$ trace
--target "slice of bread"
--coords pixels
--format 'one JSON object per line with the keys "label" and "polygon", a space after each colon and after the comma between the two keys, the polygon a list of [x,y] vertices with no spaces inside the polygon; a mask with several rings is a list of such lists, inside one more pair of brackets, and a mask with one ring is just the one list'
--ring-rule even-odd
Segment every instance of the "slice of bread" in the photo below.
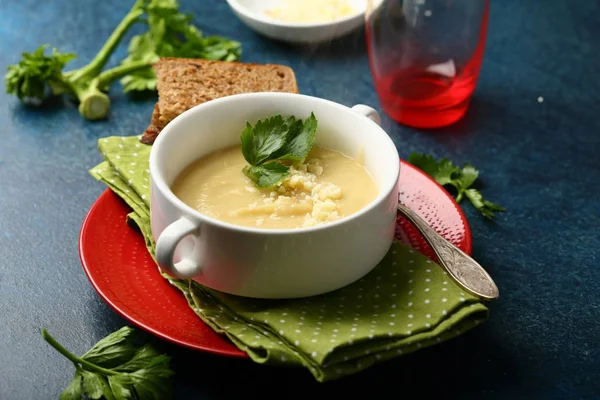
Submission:
{"label": "slice of bread", "polygon": [[257,92],[283,92],[298,93],[298,89],[295,75],[292,69],[286,66],[273,64],[258,64],[178,58],[162,58],[152,66],[157,76],[157,87],[159,99],[153,110],[151,122],[141,139],[143,143],[152,144],[162,129],[177,116],[187,110],[199,104],[222,97],[235,94]]}

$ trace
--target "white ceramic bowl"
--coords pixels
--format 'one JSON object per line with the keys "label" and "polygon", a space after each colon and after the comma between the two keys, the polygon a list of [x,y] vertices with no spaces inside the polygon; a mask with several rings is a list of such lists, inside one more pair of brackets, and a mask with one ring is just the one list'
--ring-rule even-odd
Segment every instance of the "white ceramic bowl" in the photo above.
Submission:
{"label": "white ceramic bowl", "polygon": [[[181,114],[164,128],[153,145],[150,156],[151,196],[151,227],[156,246],[156,258],[161,268],[171,275],[180,278],[191,278],[208,287],[226,293],[255,298],[292,298],[316,295],[338,289],[356,281],[371,271],[387,253],[393,240],[398,199],[399,155],[387,133],[378,125],[379,115],[372,108],[362,105],[351,108],[323,99],[298,94],[280,93],[251,93],[228,96],[199,105]],[[263,229],[238,226],[208,217],[188,206],[175,196],[169,186],[182,170],[192,162],[213,151],[240,143],[240,135],[247,121],[251,123],[274,114],[291,115],[305,119],[312,111],[319,122],[315,143],[341,152],[352,157],[364,154],[364,165],[374,179],[379,192],[376,198],[362,210],[333,222],[313,227],[293,229]]]}
{"label": "white ceramic bowl", "polygon": [[300,23],[277,20],[266,15],[265,11],[282,5],[287,0],[227,0],[228,4],[239,19],[250,28],[267,37],[277,40],[300,44],[317,43],[332,40],[343,36],[364,25],[365,13],[367,4],[366,0],[350,0],[349,4],[356,11],[352,14],[332,21],[309,23]]}

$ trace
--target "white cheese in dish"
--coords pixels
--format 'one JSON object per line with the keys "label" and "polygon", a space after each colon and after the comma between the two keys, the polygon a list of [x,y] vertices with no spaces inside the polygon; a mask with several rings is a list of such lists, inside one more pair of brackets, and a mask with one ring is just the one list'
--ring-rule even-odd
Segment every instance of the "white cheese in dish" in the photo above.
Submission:
{"label": "white cheese in dish", "polygon": [[347,16],[352,14],[356,11],[347,0],[284,0],[282,6],[266,10],[265,14],[270,17],[277,20],[289,22],[308,23],[313,23],[333,21]]}

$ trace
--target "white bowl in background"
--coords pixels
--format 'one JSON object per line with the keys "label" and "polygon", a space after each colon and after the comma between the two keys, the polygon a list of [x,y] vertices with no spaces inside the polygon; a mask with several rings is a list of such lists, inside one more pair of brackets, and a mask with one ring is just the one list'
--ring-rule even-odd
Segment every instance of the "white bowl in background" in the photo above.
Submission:
{"label": "white bowl in background", "polygon": [[[319,43],[335,39],[345,35],[364,25],[367,0],[349,0],[349,4],[355,11],[354,13],[332,21],[317,22],[313,23],[281,21],[268,16],[265,11],[277,7],[283,6],[286,0],[226,0],[238,18],[248,27],[265,36],[277,40],[299,44]],[[378,3],[383,0],[374,0]]]}

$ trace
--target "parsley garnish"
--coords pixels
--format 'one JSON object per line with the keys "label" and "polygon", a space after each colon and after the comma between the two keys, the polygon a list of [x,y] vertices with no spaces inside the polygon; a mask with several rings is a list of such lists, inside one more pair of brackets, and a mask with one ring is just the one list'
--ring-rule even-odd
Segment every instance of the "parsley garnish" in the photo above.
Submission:
{"label": "parsley garnish", "polygon": [[[136,0],[133,6],[116,27],[93,59],[83,67],[74,70],[64,71],[65,65],[77,55],[69,53],[61,53],[53,48],[51,54],[46,54],[47,45],[41,46],[33,52],[23,52],[21,61],[8,67],[8,71],[5,76],[6,92],[17,96],[21,101],[39,106],[49,95],[67,95],[79,103],[79,112],[84,118],[92,120],[103,119],[109,114],[110,100],[106,92],[113,81],[120,80],[125,91],[155,90],[157,79],[151,66],[161,57],[176,57],[199,58],[214,60],[235,61],[241,57],[241,43],[223,37],[215,36],[205,36],[192,22],[192,15],[180,12],[177,0]],[[127,57],[123,59],[119,65],[106,69],[105,66],[133,25],[143,25],[142,32],[132,37],[129,45]]]}
{"label": "parsley garnish", "polygon": [[259,121],[253,126],[248,122],[241,135],[242,152],[246,161],[250,164],[243,169],[243,173],[255,182],[260,188],[272,187],[290,174],[290,166],[281,161],[302,162],[308,154],[314,143],[317,126],[317,120],[312,112],[309,118],[303,121],[293,116],[285,118],[280,115],[276,115]]}
{"label": "parsley garnish", "polygon": [[121,83],[125,92],[133,91],[156,90],[157,79],[151,65],[161,57],[171,57],[196,58],[212,60],[235,61],[241,57],[241,43],[223,37],[213,36],[205,36],[193,23],[193,15],[180,12],[177,0],[144,0],[146,14],[143,22],[147,24],[148,30],[132,37],[128,50],[128,56],[120,63],[123,68],[133,64],[147,63],[146,66],[132,71],[121,79]]}
{"label": "parsley garnish", "polygon": [[456,200],[459,204],[466,197],[477,210],[484,216],[489,219],[493,219],[495,212],[501,212],[506,210],[502,207],[485,199],[477,189],[471,187],[479,175],[479,170],[466,162],[461,169],[446,158],[442,158],[438,162],[433,156],[420,153],[411,153],[408,158],[408,162],[417,167],[430,176],[441,185],[447,187],[449,186],[454,188],[456,192]]}
{"label": "parsley garnish", "polygon": [[119,400],[124,399],[165,399],[170,398],[172,389],[170,378],[174,373],[169,367],[170,357],[160,354],[148,344],[139,348],[133,347],[132,338],[133,329],[129,327],[124,327],[102,339],[80,358],[68,351],[43,329],[42,333],[43,337],[49,344],[73,363],[75,367],[75,375],[72,381],[60,395],[59,400],[81,399],[84,393],[88,398],[95,399]]}

